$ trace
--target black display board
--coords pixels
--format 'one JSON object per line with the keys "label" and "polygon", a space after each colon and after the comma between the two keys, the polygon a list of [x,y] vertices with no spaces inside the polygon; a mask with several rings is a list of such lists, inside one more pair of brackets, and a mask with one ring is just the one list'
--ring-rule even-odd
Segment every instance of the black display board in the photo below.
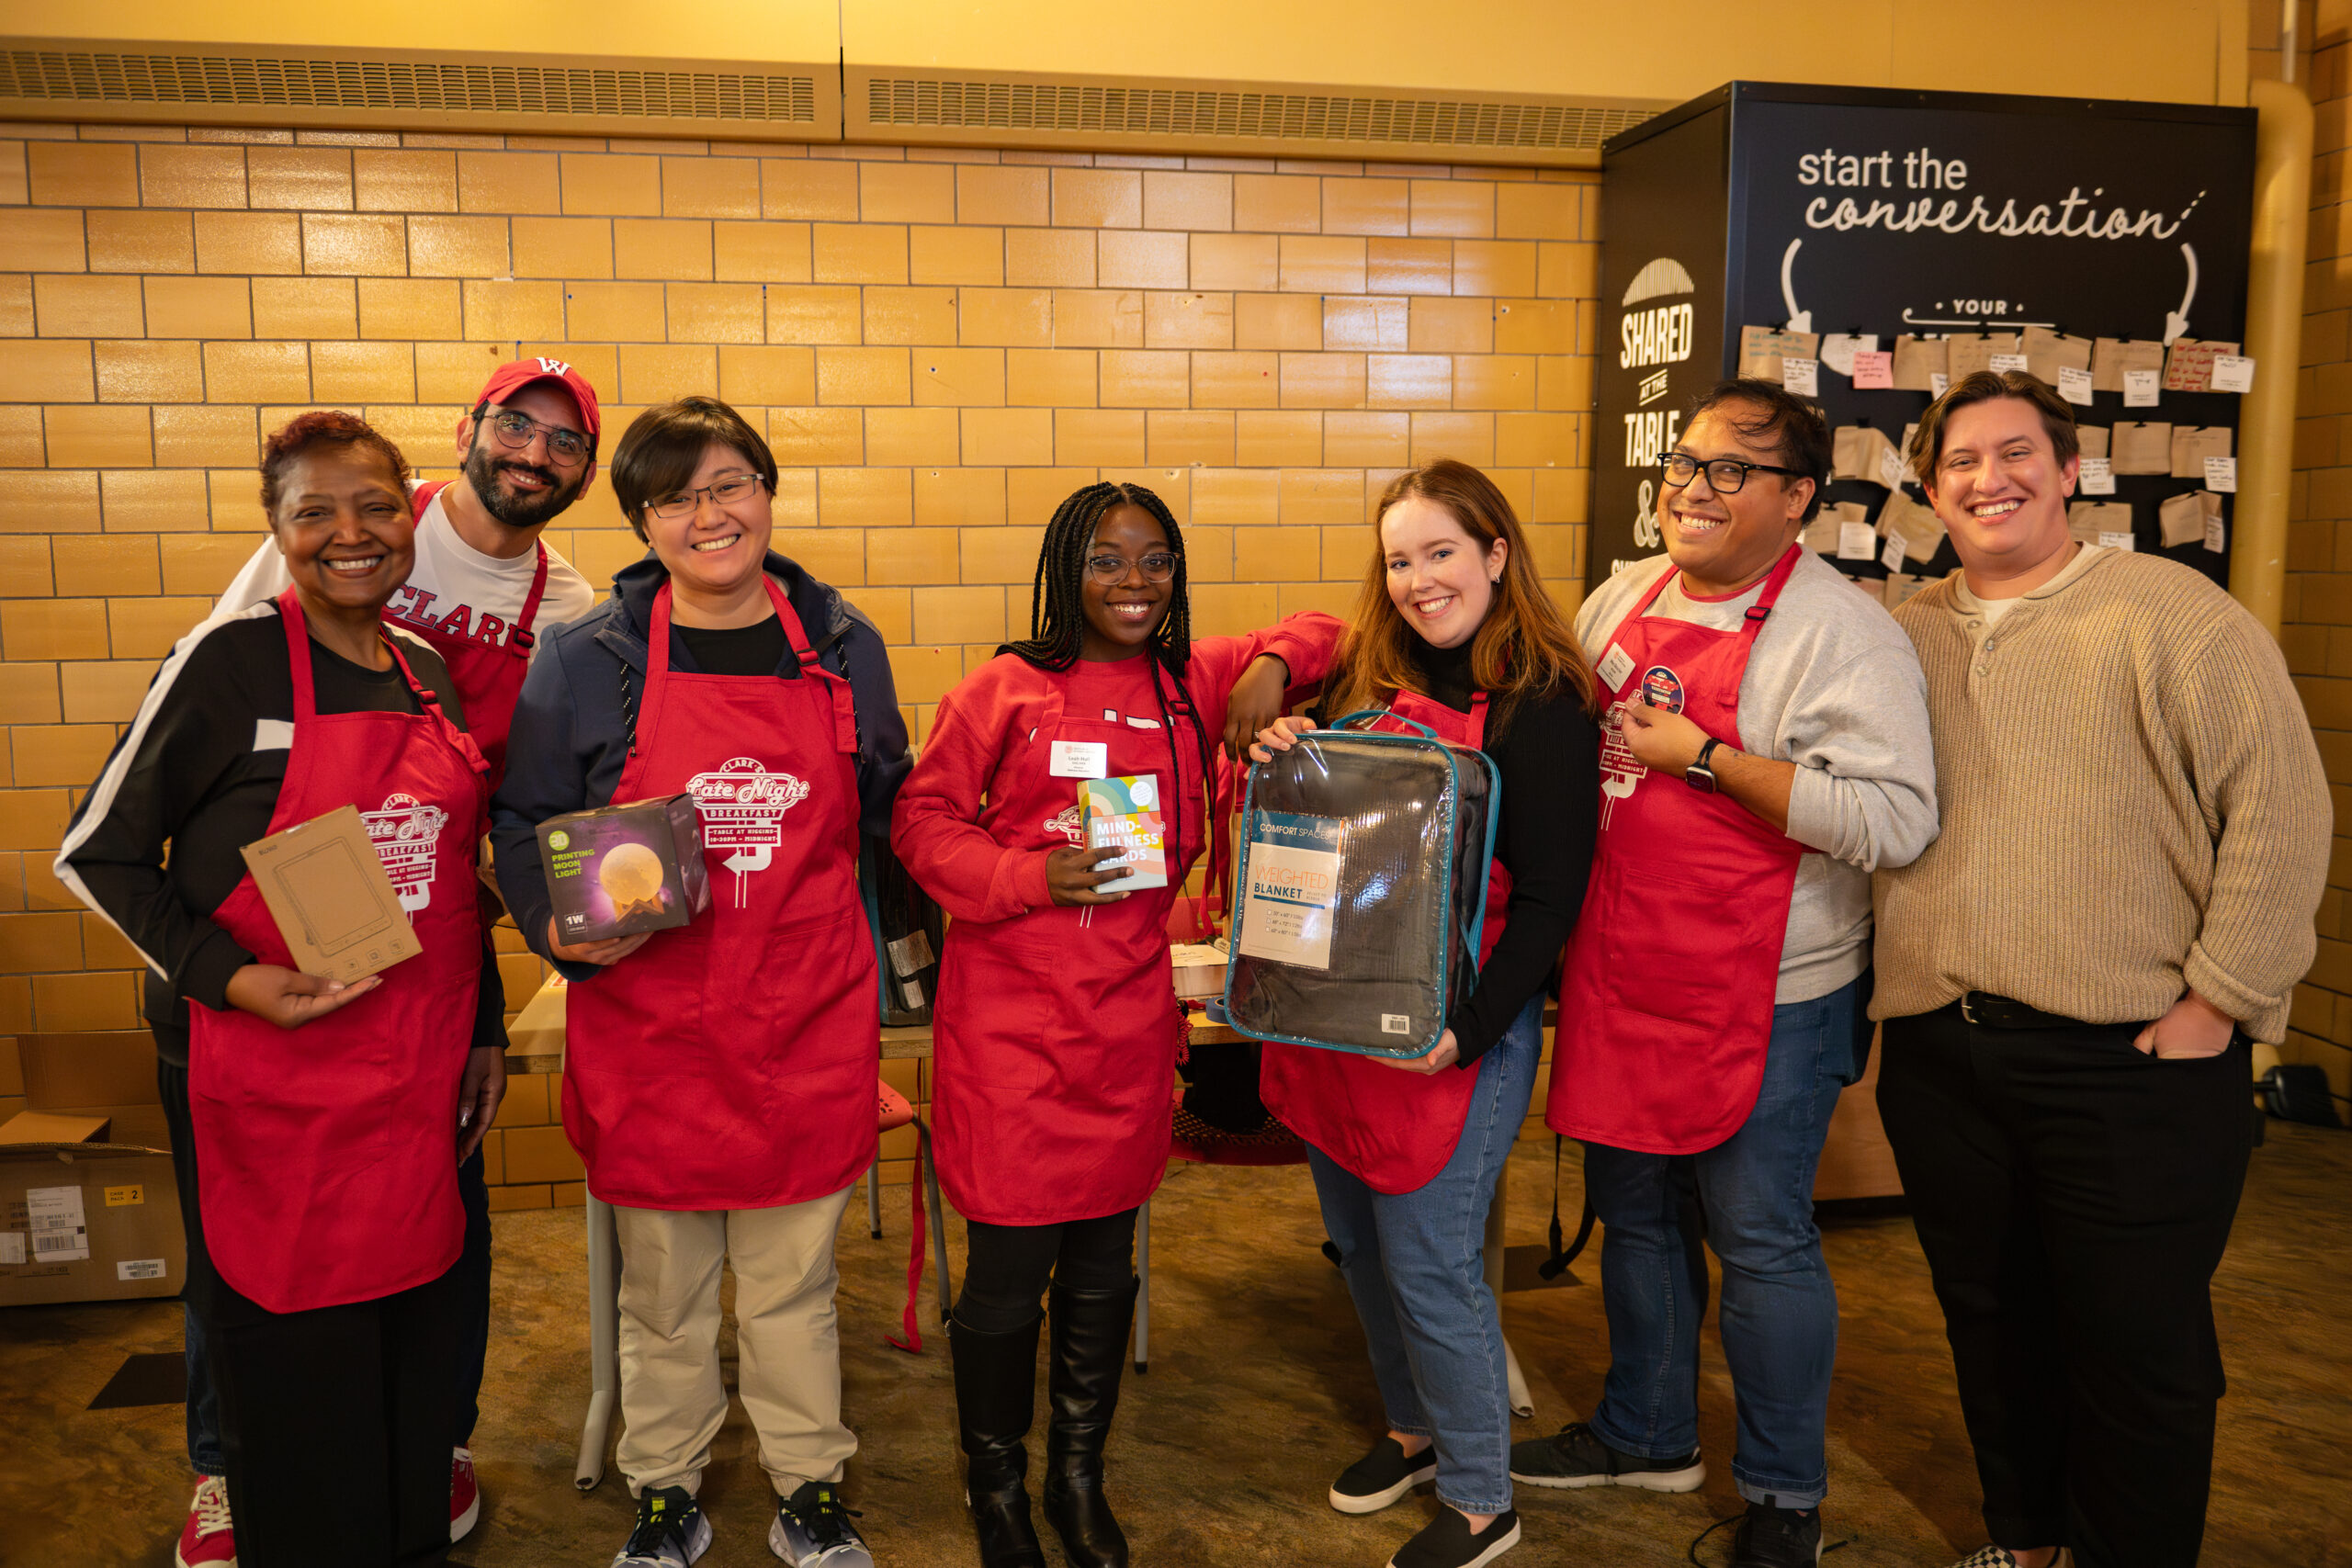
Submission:
{"label": "black display board", "polygon": [[[1654,521],[1658,469],[1695,394],[1737,368],[1743,326],[1878,335],[1883,351],[1898,336],[2020,332],[2034,324],[2086,338],[2243,341],[2253,185],[2255,111],[2211,107],[1735,83],[1613,138],[1606,144],[1589,585],[1662,547]],[[1814,397],[1834,427],[1868,423],[1897,446],[1931,399],[1928,390],[1863,389],[1824,365]],[[2231,427],[2234,452],[2238,395],[2164,390],[2157,407],[2125,409],[2120,393],[2102,389],[2075,413],[2086,427],[2133,421]],[[2131,506],[2135,548],[2160,550],[2159,511],[2166,497],[2204,488],[2202,480],[2120,474],[2111,502]],[[2201,540],[2163,550],[2226,583],[2228,497],[2220,553]],[[1837,480],[1827,502],[1862,503],[1875,521],[1890,494],[1880,483]],[[1959,564],[1947,539],[1929,562],[1906,562],[1906,573],[1939,576]],[[1876,586],[1886,571],[1878,561],[1838,560],[1840,569]]]}

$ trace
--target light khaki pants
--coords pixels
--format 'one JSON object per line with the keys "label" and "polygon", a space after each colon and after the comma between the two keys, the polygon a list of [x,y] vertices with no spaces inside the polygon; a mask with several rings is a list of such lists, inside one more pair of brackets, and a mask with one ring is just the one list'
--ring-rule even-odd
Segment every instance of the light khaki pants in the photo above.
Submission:
{"label": "light khaki pants", "polygon": [[728,1411],[718,1350],[723,1263],[735,1271],[740,1394],[758,1438],[761,1462],[780,1497],[809,1481],[838,1482],[857,1439],[842,1423],[834,1245],[851,1189],[831,1196],[797,1204],[758,1210],[678,1212],[614,1207],[621,1257],[618,1337],[621,1408],[625,1424],[616,1458],[633,1495],[674,1484],[695,1493]]}

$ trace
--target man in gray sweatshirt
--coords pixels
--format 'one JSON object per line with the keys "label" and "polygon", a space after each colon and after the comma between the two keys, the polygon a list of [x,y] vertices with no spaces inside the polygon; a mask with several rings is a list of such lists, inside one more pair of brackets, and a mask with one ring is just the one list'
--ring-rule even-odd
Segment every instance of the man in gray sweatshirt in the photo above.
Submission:
{"label": "man in gray sweatshirt", "polygon": [[1569,953],[1547,1109],[1548,1124],[1585,1145],[1587,1193],[1606,1228],[1600,1266],[1613,1362],[1591,1420],[1513,1449],[1512,1477],[1535,1485],[1690,1491],[1704,1479],[1696,1437],[1697,1335],[1707,1276],[1684,1215],[1686,1163],[1724,1278],[1721,1325],[1740,1419],[1732,1472],[1749,1507],[1734,1544],[1734,1568],[1792,1568],[1815,1562],[1826,1485],[1826,1424],[1838,1311],[1811,1213],[1814,1175],[1834,1106],[1868,1055],[1872,870],[1909,863],[1937,836],[1934,768],[1922,671],[1911,644],[1880,604],[1797,542],[1831,472],[1831,437],[1819,411],[1770,382],[1736,379],[1705,394],[1663,468],[1658,525],[1668,553],[1637,563],[1589,595],[1576,626],[1604,691],[1603,818],[1589,890]]}

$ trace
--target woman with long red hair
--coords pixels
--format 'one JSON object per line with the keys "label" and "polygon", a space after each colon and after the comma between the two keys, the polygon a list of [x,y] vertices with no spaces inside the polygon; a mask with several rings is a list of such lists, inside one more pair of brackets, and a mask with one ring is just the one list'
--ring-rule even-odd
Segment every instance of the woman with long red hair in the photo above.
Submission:
{"label": "woman with long red hair", "polygon": [[1305,1140],[1326,1224],[1364,1331],[1389,1429],[1330,1489],[1331,1506],[1351,1515],[1377,1511],[1432,1477],[1444,1508],[1393,1558],[1392,1568],[1469,1568],[1496,1560],[1520,1539],[1509,1473],[1510,1418],[1505,1357],[1496,1300],[1486,1283],[1480,1245],[1497,1179],[1526,1113],[1540,1055],[1544,989],[1582,903],[1598,818],[1600,738],[1591,714],[1595,680],[1566,621],[1550,601],[1509,499],[1477,468],[1442,458],[1392,480],[1374,513],[1375,550],[1323,705],[1306,719],[1284,718],[1260,733],[1259,761],[1325,718],[1373,706],[1487,753],[1501,774],[1500,810],[1476,985],[1428,1055],[1401,1062],[1271,1043],[1262,1047],[1261,1089],[1268,1108]]}

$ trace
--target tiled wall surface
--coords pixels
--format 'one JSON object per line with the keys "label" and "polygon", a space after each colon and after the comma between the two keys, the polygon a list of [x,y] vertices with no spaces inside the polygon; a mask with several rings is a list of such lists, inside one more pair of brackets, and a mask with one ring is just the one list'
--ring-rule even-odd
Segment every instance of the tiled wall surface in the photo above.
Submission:
{"label": "tiled wall surface", "polygon": [[[1370,554],[1365,502],[1398,468],[1442,454],[1488,468],[1531,525],[1541,568],[1572,606],[1582,565],[1597,233],[1594,176],[1564,172],[873,149],[0,125],[0,1034],[136,1025],[136,957],[62,892],[49,867],[65,821],[172,641],[196,622],[263,536],[254,469],[260,436],[306,405],[351,407],[398,438],[424,472],[447,474],[453,425],[492,365],[526,352],[579,365],[605,399],[606,451],[640,406],[713,389],[763,424],[781,464],[778,547],[845,589],[884,630],[917,736],[938,696],[1026,623],[1038,531],[1062,496],[1098,477],[1139,480],[1161,493],[1185,527],[1200,626],[1238,632],[1298,608],[1345,609]],[[579,1178],[541,1082],[518,1084],[492,1146],[503,1202],[562,1201]],[[639,553],[601,482],[548,536],[597,581]],[[510,1008],[538,985],[540,966],[502,932]],[[11,1049],[0,1052],[0,1117],[20,1094]]]}
{"label": "tiled wall surface", "polygon": [[2305,983],[2297,989],[2284,1058],[2324,1066],[2342,1111],[2352,1094],[2352,918],[2346,918],[2347,889],[2352,889],[2352,0],[2320,0],[2309,36],[2314,47],[2306,78],[2317,110],[2294,495],[2282,642],[2318,738],[2336,807],[2335,852],[2318,922],[2319,955]]}

